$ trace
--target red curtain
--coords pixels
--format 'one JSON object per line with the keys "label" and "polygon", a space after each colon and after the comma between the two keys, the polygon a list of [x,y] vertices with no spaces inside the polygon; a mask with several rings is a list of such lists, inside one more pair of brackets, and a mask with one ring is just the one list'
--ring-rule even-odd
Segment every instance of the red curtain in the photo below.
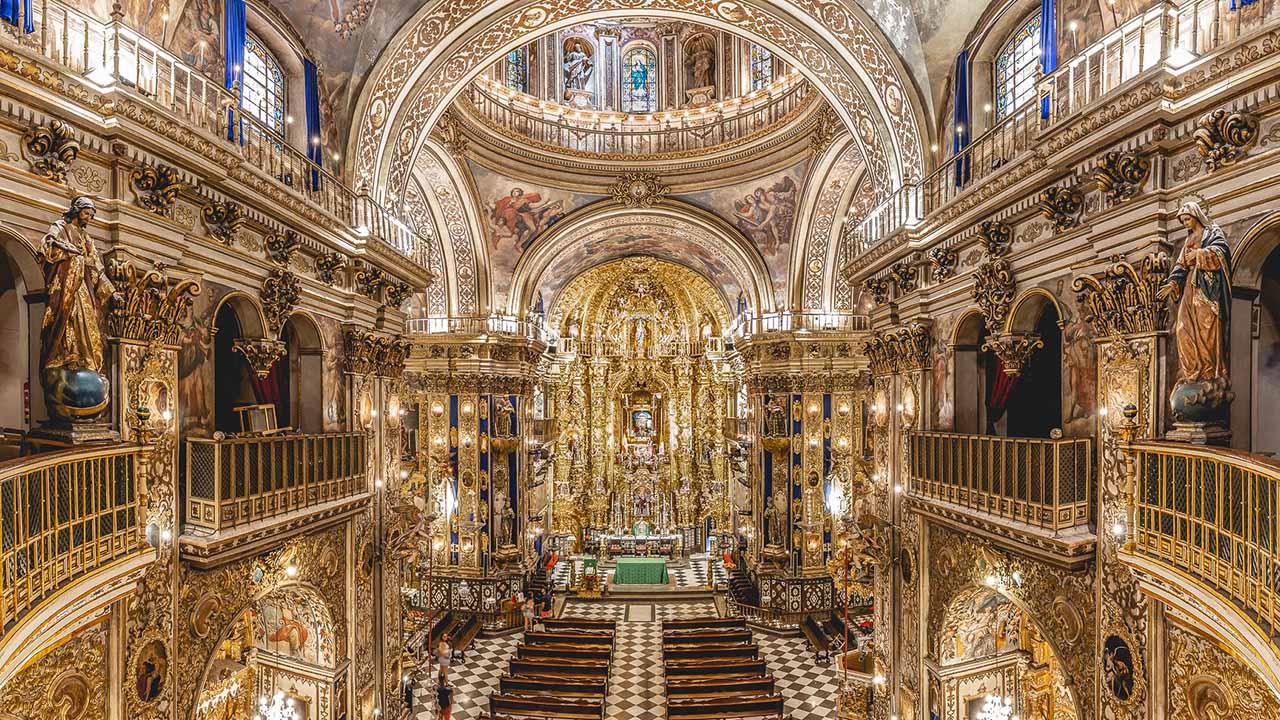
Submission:
{"label": "red curtain", "polygon": [[272,404],[280,408],[281,402],[284,395],[284,385],[286,378],[287,367],[285,363],[286,357],[281,357],[273,365],[266,377],[260,377],[250,369],[253,390],[258,404]]}
{"label": "red curtain", "polygon": [[993,354],[988,357],[988,372],[987,394],[986,403],[988,432],[993,432],[995,424],[1002,418],[1007,408],[1012,393],[1018,382],[1018,376],[1010,376],[1004,370],[1004,363]]}

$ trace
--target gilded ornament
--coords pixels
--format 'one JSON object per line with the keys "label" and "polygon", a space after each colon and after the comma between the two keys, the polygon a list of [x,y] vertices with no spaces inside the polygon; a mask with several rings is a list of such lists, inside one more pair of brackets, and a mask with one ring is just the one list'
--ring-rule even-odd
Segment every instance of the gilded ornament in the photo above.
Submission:
{"label": "gilded ornament", "polygon": [[301,236],[293,230],[286,230],[282,233],[274,233],[265,237],[263,243],[266,254],[273,263],[286,269],[301,246],[302,242]]}
{"label": "gilded ornament", "polygon": [[130,187],[135,195],[135,200],[139,206],[153,213],[164,216],[171,216],[175,204],[184,185],[177,170],[169,166],[144,163],[131,171],[129,179]]}
{"label": "gilded ornament", "polygon": [[820,155],[830,147],[835,135],[845,127],[839,117],[829,105],[824,104],[817,114],[816,121],[809,140],[809,145],[812,153],[816,156]]}
{"label": "gilded ornament", "polygon": [[991,351],[1002,361],[1004,373],[1012,378],[1018,376],[1022,368],[1036,350],[1045,346],[1038,333],[1010,333],[997,336],[989,336],[982,345],[981,350],[986,351]]}
{"label": "gilded ornament", "polygon": [[864,346],[863,352],[869,358],[872,375],[886,375],[898,372],[907,372],[921,370],[929,365],[932,336],[929,326],[922,323],[913,323],[908,326],[891,329],[874,333]]}
{"label": "gilded ornament", "polygon": [[275,268],[265,280],[260,294],[268,328],[274,335],[279,336],[289,315],[296,306],[300,298],[300,280],[293,272],[280,268]]}
{"label": "gilded ornament", "polygon": [[1013,230],[1008,224],[998,221],[987,220],[980,223],[977,227],[977,235],[980,243],[989,258],[1000,258],[1005,256],[1011,248],[1013,237]]}
{"label": "gilded ornament", "polygon": [[617,178],[616,182],[609,188],[609,193],[615,201],[629,208],[649,208],[663,199],[669,193],[669,188],[659,180],[656,175],[649,173],[630,173]]}
{"label": "gilded ornament", "polygon": [[1109,151],[1096,160],[1093,177],[1100,191],[1113,203],[1129,199],[1137,195],[1150,174],[1151,165],[1150,160],[1137,151]]}
{"label": "gilded ornament", "polygon": [[1060,232],[1068,230],[1079,224],[1079,215],[1083,206],[1083,195],[1077,188],[1055,187],[1044,189],[1039,195],[1037,206],[1043,216],[1053,222],[1056,229]]}
{"label": "gilded ornament", "polygon": [[24,157],[34,173],[60,184],[65,184],[68,172],[78,156],[81,146],[72,127],[61,120],[53,119],[46,125],[37,125],[29,129],[22,137],[21,149]]}
{"label": "gilded ornament", "polygon": [[202,217],[206,227],[211,236],[228,247],[234,246],[241,230],[246,225],[248,220],[241,205],[233,201],[213,201],[203,207],[202,212]]}
{"label": "gilded ornament", "polygon": [[286,354],[286,347],[283,341],[261,338],[236,338],[231,349],[242,354],[257,377],[266,378],[277,361]]}
{"label": "gilded ornament", "polygon": [[432,130],[432,134],[454,158],[462,158],[468,146],[468,141],[464,131],[464,125],[452,109],[447,109],[441,116]]}
{"label": "gilded ornament", "polygon": [[882,305],[888,301],[891,283],[888,277],[881,276],[879,277],[868,277],[863,282],[863,287],[865,291],[869,293],[873,301],[877,305]]}
{"label": "gilded ornament", "polygon": [[986,321],[986,326],[990,332],[997,332],[1001,329],[1010,310],[1016,285],[1011,268],[1007,260],[999,258],[989,260],[978,266],[974,273],[974,284],[972,290],[972,295]]}
{"label": "gilded ornament", "polygon": [[1144,257],[1135,264],[1115,257],[1109,267],[1100,273],[1076,277],[1072,283],[1072,288],[1077,294],[1083,320],[1089,325],[1095,337],[1108,337],[1164,331],[1168,326],[1168,306],[1158,295],[1159,288],[1164,282],[1171,267],[1171,260],[1164,252],[1157,252]]}
{"label": "gilded ornament", "polygon": [[889,273],[889,277],[897,288],[898,295],[911,292],[915,290],[918,283],[916,269],[908,260],[902,260],[893,264],[890,268]]}
{"label": "gilded ornament", "polygon": [[410,343],[400,339],[382,335],[378,335],[354,328],[347,328],[344,333],[344,361],[347,372],[362,375],[375,375],[391,377],[399,377],[402,373],[411,348]]}
{"label": "gilded ornament", "polygon": [[107,632],[105,624],[98,624],[75,635],[21,669],[0,689],[0,716],[8,720],[103,720],[108,717],[106,695],[108,683],[107,662]]}
{"label": "gilded ornament", "polygon": [[958,252],[953,248],[936,247],[930,249],[926,254],[932,266],[932,279],[936,282],[941,282],[951,277],[955,274],[958,264]]}
{"label": "gilded ornament", "polygon": [[140,271],[126,259],[113,259],[108,263],[107,274],[120,294],[119,300],[114,303],[106,320],[106,332],[114,337],[150,343],[155,342],[166,345],[178,345],[181,328],[180,324],[187,315],[195,297],[202,293],[200,282],[190,279],[174,281],[165,277],[162,264],[149,271]]}
{"label": "gilded ornament", "polygon": [[406,302],[413,292],[413,288],[409,283],[401,281],[391,281],[384,287],[384,306],[393,309],[398,309]]}
{"label": "gilded ornament", "polygon": [[390,281],[386,274],[379,268],[364,266],[357,270],[354,277],[356,290],[362,295],[376,301],[380,300],[383,290]]}
{"label": "gilded ornament", "polygon": [[348,265],[346,257],[339,252],[330,252],[318,256],[315,260],[316,277],[322,282],[331,285],[338,285],[340,280],[339,273],[347,269]]}
{"label": "gilded ornament", "polygon": [[1207,171],[1212,172],[1235,163],[1245,156],[1248,148],[1257,140],[1259,133],[1259,119],[1250,113],[1234,112],[1219,108],[1204,115],[1197,122],[1193,136]]}

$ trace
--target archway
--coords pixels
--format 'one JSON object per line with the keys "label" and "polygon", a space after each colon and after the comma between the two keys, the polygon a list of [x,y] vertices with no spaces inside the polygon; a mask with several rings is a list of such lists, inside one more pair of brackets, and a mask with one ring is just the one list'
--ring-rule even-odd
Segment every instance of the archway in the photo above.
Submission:
{"label": "archway", "polygon": [[252,601],[237,614],[224,630],[204,670],[196,697],[195,720],[211,720],[252,717],[260,699],[282,693],[282,699],[292,701],[297,720],[335,720],[343,715],[347,706],[341,661],[344,651],[329,605],[318,591],[306,585],[294,584],[280,587]]}
{"label": "archway", "polygon": [[259,402],[254,386],[256,378],[244,355],[235,349],[236,341],[242,339],[261,338],[264,325],[260,309],[247,295],[232,294],[222,300],[214,314],[214,379],[212,391],[214,398],[214,430],[230,434],[242,431],[236,407]]}
{"label": "archway", "polygon": [[[1233,447],[1260,453],[1280,453],[1280,312],[1280,212],[1273,212],[1254,225],[1241,240],[1234,253],[1233,264],[1229,368],[1235,397],[1230,408],[1230,423]],[[1253,319],[1256,306],[1258,321],[1255,329]]]}
{"label": "archway", "polygon": [[960,433],[981,434],[986,432],[987,386],[987,368],[994,365],[996,360],[991,350],[982,348],[985,331],[985,319],[977,310],[966,312],[957,323],[951,340],[954,368],[952,375],[955,430]]}
{"label": "archway", "polygon": [[1001,368],[990,367],[988,379],[996,387],[1011,382],[1008,392],[1002,435],[1014,437],[1049,438],[1053,430],[1061,430],[1063,423],[1063,406],[1062,317],[1056,298],[1044,291],[1032,291],[1014,303],[1009,320],[1010,332],[1019,334],[1030,333],[1038,337],[1043,346],[1033,352],[1023,365],[1016,377],[1010,376]]}
{"label": "archway", "polygon": [[44,286],[43,277],[32,249],[22,237],[6,228],[0,228],[0,431],[4,438],[0,445],[0,460],[16,456],[22,434],[46,416],[39,374],[40,331],[45,302],[40,291]]}
{"label": "archway", "polygon": [[286,344],[287,369],[282,396],[284,402],[277,409],[277,419],[281,427],[291,427],[304,433],[318,433],[324,430],[324,351],[322,338],[319,327],[311,317],[301,312],[290,315],[281,331],[281,339]]}

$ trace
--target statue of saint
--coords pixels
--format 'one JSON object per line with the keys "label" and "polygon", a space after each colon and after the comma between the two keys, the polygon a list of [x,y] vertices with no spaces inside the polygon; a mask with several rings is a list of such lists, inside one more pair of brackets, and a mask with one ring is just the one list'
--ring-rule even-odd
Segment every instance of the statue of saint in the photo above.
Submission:
{"label": "statue of saint", "polygon": [[97,211],[91,197],[80,196],[75,198],[66,212],[48,228],[40,252],[48,298],[42,323],[40,359],[44,384],[51,415],[64,419],[83,419],[99,414],[106,404],[106,379],[102,375],[104,356],[103,320],[117,294],[116,289],[105,274],[93,241],[86,230]]}
{"label": "statue of saint", "polygon": [[1174,334],[1177,350],[1178,372],[1172,400],[1175,420],[1207,421],[1230,401],[1228,356],[1231,296],[1231,250],[1221,229],[1196,202],[1189,202],[1179,208],[1177,218],[1190,233],[1165,284],[1159,290],[1159,298],[1172,298],[1177,304]]}
{"label": "statue of saint", "polygon": [[765,434],[769,437],[783,437],[788,434],[786,424],[785,410],[781,401],[775,395],[765,407]]}
{"label": "statue of saint", "polygon": [[593,67],[591,56],[587,53],[581,40],[574,39],[569,45],[564,54],[563,66],[566,92],[566,99],[569,99],[569,91],[586,89]]}
{"label": "statue of saint", "polygon": [[785,544],[785,533],[787,525],[788,512],[787,505],[787,495],[785,489],[780,489],[775,492],[766,512],[766,519],[768,523],[767,545],[780,547]]}
{"label": "statue of saint", "polygon": [[494,513],[497,520],[497,531],[496,536],[498,547],[512,545],[512,524],[514,517],[514,513],[504,492],[498,492],[494,497]]}

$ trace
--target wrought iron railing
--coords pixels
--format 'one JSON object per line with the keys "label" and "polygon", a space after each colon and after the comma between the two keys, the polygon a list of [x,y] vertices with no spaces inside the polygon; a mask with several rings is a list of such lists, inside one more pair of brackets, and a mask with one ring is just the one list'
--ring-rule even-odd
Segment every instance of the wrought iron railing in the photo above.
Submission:
{"label": "wrought iron railing", "polygon": [[762,90],[704,107],[642,114],[586,110],[555,104],[512,90],[483,76],[472,83],[465,97],[469,111],[491,128],[522,142],[531,142],[544,148],[609,157],[657,156],[706,150],[743,142],[801,115],[818,96],[800,74],[790,74]]}
{"label": "wrought iron railing", "polygon": [[139,501],[138,457],[143,448],[134,444],[65,451],[20,458],[0,464],[0,635],[20,618],[70,582],[115,562],[143,553],[145,547]]}
{"label": "wrought iron railing", "polygon": [[[423,268],[428,268],[426,241],[368,195],[354,191],[298,149],[257,121],[252,113],[241,110],[241,96],[195,66],[203,62],[189,63],[125,24],[121,18],[102,21],[57,0],[33,0],[34,32],[16,36],[0,32],[0,44],[45,61],[102,93],[126,96],[141,106],[165,113],[189,129],[203,133],[208,140],[238,151],[249,166],[294,195],[333,218],[334,225],[348,230],[356,242],[381,243]],[[217,48],[206,48],[211,59],[219,52]],[[128,110],[116,109],[121,115],[129,115]]]}
{"label": "wrought iron railing", "polygon": [[[945,160],[936,170],[918,182],[905,184],[890,194],[858,221],[853,231],[856,255],[865,253],[900,231],[918,226],[926,218],[982,185],[985,179],[1031,151],[1041,136],[1058,128],[1083,112],[1095,108],[1157,72],[1179,73],[1206,54],[1223,49],[1241,39],[1270,30],[1280,18],[1280,3],[1256,3],[1234,9],[1236,0],[1191,0],[1161,3],[1136,16],[1077,53],[1040,80],[1039,92],[1024,108],[974,138],[966,148]],[[1048,109],[1047,116],[1042,116],[1042,102]],[[969,128],[957,128],[961,135]]]}
{"label": "wrought iron railing", "polygon": [[186,526],[211,531],[223,530],[367,493],[366,465],[367,439],[362,432],[209,439],[197,438],[187,439]]}
{"label": "wrought iron railing", "polygon": [[815,611],[785,611],[761,607],[741,602],[726,596],[725,600],[727,613],[731,617],[739,617],[745,619],[748,623],[773,628],[795,628],[801,625],[807,616],[815,614]]}
{"label": "wrought iron railing", "polygon": [[908,491],[915,496],[944,502],[1055,532],[1088,527],[1092,520],[1093,457],[1090,438],[1052,439],[1017,438],[937,432],[914,432],[910,434],[909,483]]}
{"label": "wrought iron railing", "polygon": [[1274,638],[1280,634],[1280,462],[1237,451],[1178,443],[1139,442],[1129,446],[1136,474],[1133,551],[1195,578],[1249,614]]}

